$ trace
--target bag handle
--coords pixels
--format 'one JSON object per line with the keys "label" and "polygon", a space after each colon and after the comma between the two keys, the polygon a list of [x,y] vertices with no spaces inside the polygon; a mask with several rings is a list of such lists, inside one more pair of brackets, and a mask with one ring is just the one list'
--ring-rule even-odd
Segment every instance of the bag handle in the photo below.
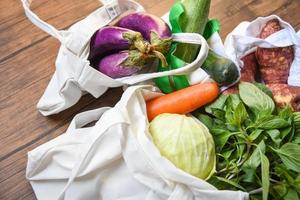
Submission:
{"label": "bag handle", "polygon": [[[72,170],[68,181],[64,188],[57,199],[59,200],[63,200],[65,195],[65,193],[68,188],[76,178],[76,177],[82,168],[82,165],[90,159],[91,159],[90,154],[95,146],[96,141],[98,141],[102,140],[105,135],[105,132],[111,127],[118,124],[130,124],[129,119],[128,121],[128,116],[124,115],[124,113],[119,111],[116,107],[105,112],[101,117],[101,118],[95,125],[91,130],[91,135],[87,138],[86,145],[82,147],[80,155],[80,158]],[[91,111],[92,115],[93,114],[100,111],[100,109],[99,109]],[[94,117],[90,117],[91,120]]]}
{"label": "bag handle", "polygon": [[[65,40],[66,36],[70,33],[66,30],[59,30],[53,26],[39,18],[31,9],[30,6],[32,2],[32,0],[21,0],[26,15],[31,22],[38,27],[50,35],[57,39],[63,44],[65,44]],[[135,7],[139,10],[143,10],[143,7],[139,4],[132,0],[122,0],[122,3],[121,0],[100,0],[105,8],[107,12],[105,13],[107,14],[109,19],[112,20],[120,14],[119,5],[120,4],[127,3],[129,7],[130,6]]]}
{"label": "bag handle", "polygon": [[26,15],[31,22],[44,31],[50,35],[57,39],[63,44],[64,44],[64,38],[68,31],[62,30],[58,30],[53,26],[44,21],[37,16],[30,8],[30,7],[32,0],[21,0]]}
{"label": "bag handle", "polygon": [[66,132],[66,134],[68,134],[77,132],[77,129],[81,128],[87,124],[92,122],[95,121],[99,120],[103,113],[109,109],[111,108],[109,107],[103,107],[101,108],[84,112],[78,114],[74,117],[69,126]]}
{"label": "bag handle", "polygon": [[208,54],[209,48],[209,47],[206,41],[200,34],[194,33],[177,33],[172,35],[173,39],[174,42],[187,43],[192,44],[196,44],[201,45],[200,51],[199,52],[195,60],[191,63],[190,63],[183,67],[177,69],[161,72],[152,73],[146,74],[142,74],[134,76],[134,78],[130,77],[126,77],[118,79],[117,80],[122,82],[123,83],[131,85],[134,84],[151,79],[152,79],[165,76],[176,75],[180,75],[187,74],[193,71],[197,68],[200,68],[201,66],[204,62]]}

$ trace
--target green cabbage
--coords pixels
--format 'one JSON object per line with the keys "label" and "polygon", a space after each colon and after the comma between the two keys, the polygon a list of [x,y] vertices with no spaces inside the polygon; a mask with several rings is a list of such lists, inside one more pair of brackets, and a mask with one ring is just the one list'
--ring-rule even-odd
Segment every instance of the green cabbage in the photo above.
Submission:
{"label": "green cabbage", "polygon": [[161,114],[152,121],[149,126],[149,130],[152,136],[154,143],[160,151],[161,155],[165,157],[172,162],[175,166],[192,175],[205,180],[209,179],[210,177],[215,171],[216,160],[215,149],[213,138],[206,126],[197,119],[191,116],[188,116],[176,114]]}

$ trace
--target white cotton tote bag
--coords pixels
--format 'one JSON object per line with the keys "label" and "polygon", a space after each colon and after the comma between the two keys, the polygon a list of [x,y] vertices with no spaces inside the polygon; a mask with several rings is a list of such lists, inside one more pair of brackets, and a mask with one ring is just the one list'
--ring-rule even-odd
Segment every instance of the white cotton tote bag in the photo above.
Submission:
{"label": "white cotton tote bag", "polygon": [[33,13],[30,7],[31,0],[21,0],[27,17],[32,23],[60,41],[61,44],[56,61],[56,70],[37,106],[40,112],[45,116],[58,113],[76,104],[83,94],[88,93],[97,98],[103,94],[109,87],[118,87],[126,85],[131,85],[139,83],[159,77],[172,75],[189,74],[197,70],[197,81],[202,82],[207,80],[208,76],[206,72],[200,68],[206,58],[208,50],[208,46],[204,38],[198,34],[182,33],[173,35],[173,40],[177,42],[197,44],[201,44],[201,49],[196,60],[189,64],[181,68],[174,70],[162,72],[156,72],[134,75],[117,79],[113,79],[100,72],[92,67],[87,59],[89,54],[89,43],[92,36],[98,29],[112,22],[115,18],[129,10],[138,12],[144,10],[143,6],[132,0],[101,0],[104,6],[96,10],[84,19],[74,24],[67,30],[58,30],[54,27],[40,19],[37,15]]}
{"label": "white cotton tote bag", "polygon": [[[149,124],[146,114],[145,100],[153,98],[163,94],[155,92],[155,86],[130,86],[124,93],[120,101],[112,108],[107,107],[89,111],[76,115],[65,133],[29,152],[26,175],[32,186],[38,200],[80,200],[84,199],[93,200],[214,200],[244,200],[249,199],[249,194],[241,191],[218,190],[212,185],[177,168],[169,161],[160,155],[159,151],[152,142],[148,129]],[[83,127],[92,121],[97,121],[93,127]]]}
{"label": "white cotton tote bag", "polygon": [[[266,48],[270,48],[285,47],[293,45],[295,54],[294,59],[291,66],[289,75],[288,80],[288,84],[294,86],[300,86],[300,30],[297,34],[293,27],[287,22],[283,20],[279,17],[275,15],[271,15],[264,17],[259,17],[251,22],[247,21],[241,22],[232,32],[228,34],[224,43],[225,47],[225,51],[228,57],[242,67],[243,65],[241,58],[246,55],[255,51],[256,51],[257,47]],[[280,24],[283,29],[275,33],[264,39],[258,38],[258,34],[266,23],[273,19],[278,19]]]}

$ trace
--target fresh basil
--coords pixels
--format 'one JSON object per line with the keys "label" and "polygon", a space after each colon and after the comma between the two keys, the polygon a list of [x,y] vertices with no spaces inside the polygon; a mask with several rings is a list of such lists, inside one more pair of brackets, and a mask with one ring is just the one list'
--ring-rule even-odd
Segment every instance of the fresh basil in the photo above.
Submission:
{"label": "fresh basil", "polygon": [[263,142],[265,141],[261,141],[255,149],[247,161],[244,163],[243,168],[248,168],[253,169],[257,170],[256,169],[261,163],[260,152],[265,153],[266,147],[265,143]]}
{"label": "fresh basil", "polygon": [[281,141],[280,135],[280,131],[276,129],[272,129],[274,130],[267,130],[266,132],[270,137],[275,144],[275,146],[279,146],[282,140]]}
{"label": "fresh basil", "polygon": [[265,116],[261,118],[260,117],[256,123],[256,127],[263,129],[268,129],[266,130],[273,129],[277,129],[284,128],[290,125],[287,121],[277,116],[269,115],[270,116]]}
{"label": "fresh basil", "polygon": [[228,140],[232,135],[236,134],[237,133],[232,133],[226,130],[220,129],[211,129],[211,133],[215,136],[214,139],[215,142],[218,149],[219,147],[220,151],[224,146]]}
{"label": "fresh basil", "polygon": [[280,149],[276,150],[277,154],[278,154],[282,161],[288,169],[294,170],[296,172],[300,173],[300,146],[299,144],[291,143],[285,143]]}
{"label": "fresh basil", "polygon": [[201,114],[199,114],[196,116],[208,129],[212,129],[213,127],[213,120],[210,116],[203,114],[199,113]]}
{"label": "fresh basil", "polygon": [[236,189],[250,192],[250,199],[276,199],[291,199],[300,197],[300,112],[292,112],[291,108],[287,107],[283,108],[275,108],[275,104],[272,99],[272,95],[265,85],[248,83],[243,82],[239,86],[239,94],[222,95],[216,101],[202,109],[202,113],[196,115],[209,129],[215,141],[217,158],[216,169],[216,174],[212,176],[209,182],[219,189]]}
{"label": "fresh basil", "polygon": [[293,142],[294,143],[300,144],[300,129],[296,131],[295,134]]}
{"label": "fresh basil", "polygon": [[259,116],[269,115],[272,114],[275,108],[275,105],[271,97],[270,97],[254,85],[250,83],[246,82],[243,82],[239,84],[239,93],[242,100],[251,110]]}
{"label": "fresh basil", "polygon": [[208,105],[205,107],[205,111],[210,114],[212,114],[212,108],[220,109],[222,110],[224,108],[226,100],[227,100],[228,96],[229,95],[220,95],[219,98],[212,103]]}
{"label": "fresh basil", "polygon": [[235,182],[230,180],[226,179],[225,178],[216,176],[216,178],[220,181],[231,185],[237,188],[243,190],[247,190]]}
{"label": "fresh basil", "polygon": [[262,129],[255,129],[254,132],[253,130],[249,136],[249,138],[252,142],[253,141],[258,138],[263,131]]}
{"label": "fresh basil", "polygon": [[241,124],[248,118],[248,114],[244,105],[241,101],[236,107],[233,114],[233,122],[236,126],[241,127]]}
{"label": "fresh basil", "polygon": [[299,200],[299,197],[297,193],[294,189],[289,189],[287,193],[284,197],[284,200]]}
{"label": "fresh basil", "polygon": [[269,191],[270,183],[269,176],[269,172],[270,164],[268,159],[264,154],[262,151],[260,151],[261,165],[262,182],[263,194],[263,200],[268,200]]}
{"label": "fresh basil", "polygon": [[264,84],[255,82],[254,84],[253,82],[254,85],[270,97],[271,97],[272,99],[273,95],[270,89],[265,85]]}

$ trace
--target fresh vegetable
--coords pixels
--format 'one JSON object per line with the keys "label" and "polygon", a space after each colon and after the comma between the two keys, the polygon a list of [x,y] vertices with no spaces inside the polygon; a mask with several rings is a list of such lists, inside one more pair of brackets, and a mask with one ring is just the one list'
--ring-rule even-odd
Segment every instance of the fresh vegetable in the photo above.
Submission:
{"label": "fresh vegetable", "polygon": [[[267,94],[263,92],[257,87],[253,84],[246,82],[242,82],[244,83],[239,84],[239,93],[240,97],[247,106],[255,113],[259,113],[260,114],[259,118],[265,115],[271,115],[275,109],[275,105],[272,99]],[[259,102],[261,103],[256,103]]]}
{"label": "fresh vegetable", "polygon": [[117,22],[117,26],[129,29],[135,31],[140,32],[146,40],[150,42],[152,39],[153,41],[152,35],[153,33],[157,35],[162,39],[167,39],[171,36],[171,32],[167,24],[160,18],[156,16],[146,13],[141,12],[137,13],[132,13],[127,15],[122,18]]}
{"label": "fresh vegetable", "polygon": [[[257,81],[264,81],[268,88],[272,91],[274,99],[277,105],[282,108],[286,106],[290,107],[295,111],[300,111],[300,87],[289,86],[287,82],[291,65],[294,59],[294,50],[292,45],[287,47],[279,48],[262,48],[258,47],[256,52],[256,58],[252,56],[252,55],[245,60],[243,60],[245,65],[241,71],[241,81],[249,81],[253,82],[258,76],[262,79]],[[282,28],[278,20],[274,19],[267,22],[265,26],[262,29],[259,35],[260,38],[264,39],[277,32],[283,29]],[[230,94],[237,92],[236,86],[225,91],[224,94]],[[255,75],[258,71],[260,73],[256,78]],[[258,70],[255,69],[258,64]]]}
{"label": "fresh vegetable", "polygon": [[90,46],[90,51],[89,58],[91,59],[95,57],[95,56],[100,57],[101,57],[108,54],[112,52],[117,52],[121,50],[131,49],[135,47],[136,43],[137,42],[143,40],[141,33],[133,31],[128,29],[112,26],[108,26],[100,29],[96,32],[94,34],[91,39]]}
{"label": "fresh vegetable", "polygon": [[[204,31],[206,24],[208,20],[209,10],[211,1],[209,0],[180,0],[178,1],[182,4],[184,8],[184,12],[180,17],[179,23],[182,30],[182,32],[193,33],[198,33],[202,35]],[[178,44],[177,49],[174,55],[188,63],[191,63],[195,58],[199,49],[199,45],[182,44]]]}
{"label": "fresh vegetable", "polygon": [[243,82],[239,84],[239,94],[222,95],[215,101],[205,107],[205,111],[201,111],[195,112],[195,116],[207,126],[212,134],[215,142],[217,158],[216,172],[208,181],[220,189],[236,189],[250,192],[250,199],[282,199],[286,200],[294,198],[299,200],[300,194],[300,153],[300,112],[293,113],[289,107],[280,108],[274,107],[274,103],[270,97],[269,91],[262,84],[257,87],[254,84]]}
{"label": "fresh vegetable", "polygon": [[195,117],[176,114],[161,114],[152,121],[149,126],[149,131],[153,138],[153,142],[157,147],[162,155],[172,162],[175,166],[192,175],[205,180],[209,179],[215,171],[216,156],[214,142],[209,130],[198,120]]}
{"label": "fresh vegetable", "polygon": [[[274,99],[278,106],[282,107],[287,106],[291,107],[293,110],[298,111],[300,110],[300,88],[287,85],[287,82],[291,65],[294,59],[294,50],[292,45],[287,47],[279,48],[257,48],[256,54],[262,79],[273,93]],[[278,20],[274,19],[267,22],[263,28],[260,34],[260,38],[264,39],[268,37],[274,33],[280,31],[282,28]]]}
{"label": "fresh vegetable", "polygon": [[229,85],[235,82],[239,77],[239,72],[237,66],[229,59],[218,55],[211,50],[210,50],[206,59],[202,67],[211,77],[213,79],[220,85]]}
{"label": "fresh vegetable", "polygon": [[136,64],[128,63],[131,62],[143,62],[147,61],[144,59],[140,60],[136,60],[130,61],[132,60],[128,59],[130,56],[129,54],[134,52],[138,55],[136,57],[138,58],[142,57],[139,54],[141,53],[137,51],[122,51],[117,53],[109,55],[103,58],[98,65],[98,70],[103,73],[113,78],[118,78],[126,76],[131,75],[137,72],[141,69],[141,66],[143,66],[147,63]]}
{"label": "fresh vegetable", "polygon": [[289,106],[294,111],[300,111],[300,87],[290,86],[288,84],[284,84],[274,83],[272,84],[267,84],[267,87],[272,91],[274,98],[275,101],[278,106],[281,107]]}
{"label": "fresh vegetable", "polygon": [[[262,48],[258,47],[256,53],[257,59],[259,64],[259,68],[261,75],[262,80],[266,83],[278,83],[287,84],[288,77],[291,65],[294,59],[294,50],[292,45],[287,47],[279,48]],[[260,38],[264,39],[268,37],[274,33],[280,31],[282,28],[278,20],[274,19],[267,22],[263,28],[260,34]]]}
{"label": "fresh vegetable", "polygon": [[[252,53],[245,56],[241,59],[243,62],[243,67],[241,68],[240,75],[240,81],[254,82],[256,79],[257,68],[258,66],[255,53]],[[237,84],[227,89],[222,93],[226,94],[231,94],[238,93],[238,86]]]}
{"label": "fresh vegetable", "polygon": [[215,82],[210,82],[206,83],[202,83],[191,86],[160,97],[150,100],[146,102],[148,119],[150,121],[160,114],[165,113],[170,113],[185,114],[193,111],[204,105],[209,103],[213,101],[218,96],[219,92],[219,88]]}
{"label": "fresh vegetable", "polygon": [[241,74],[240,81],[253,82],[256,80],[256,76],[255,78],[257,72],[258,64],[257,62],[255,53],[251,53],[245,56],[241,59],[243,62],[243,68],[241,70]]}
{"label": "fresh vegetable", "polygon": [[[206,24],[207,24],[210,4],[211,0],[196,0],[192,1],[188,0],[180,0],[180,1],[184,8],[184,13],[180,16],[179,24],[183,32],[187,32],[203,34]],[[238,68],[232,61],[227,58],[221,56],[210,50],[208,54],[207,58],[202,67],[220,86],[230,85],[239,79],[239,73]],[[178,44],[175,56],[183,60],[188,63],[192,62],[195,58],[199,50],[199,45],[183,44]]]}
{"label": "fresh vegetable", "polygon": [[146,66],[152,66],[156,58],[160,60],[163,67],[168,65],[164,56],[168,53],[172,41],[171,34],[169,27],[162,19],[146,13],[135,13],[124,16],[117,24],[123,27],[111,26],[103,27],[94,34],[90,42],[90,52],[89,59],[91,64],[105,74],[113,78],[118,78],[131,75],[137,72]]}

